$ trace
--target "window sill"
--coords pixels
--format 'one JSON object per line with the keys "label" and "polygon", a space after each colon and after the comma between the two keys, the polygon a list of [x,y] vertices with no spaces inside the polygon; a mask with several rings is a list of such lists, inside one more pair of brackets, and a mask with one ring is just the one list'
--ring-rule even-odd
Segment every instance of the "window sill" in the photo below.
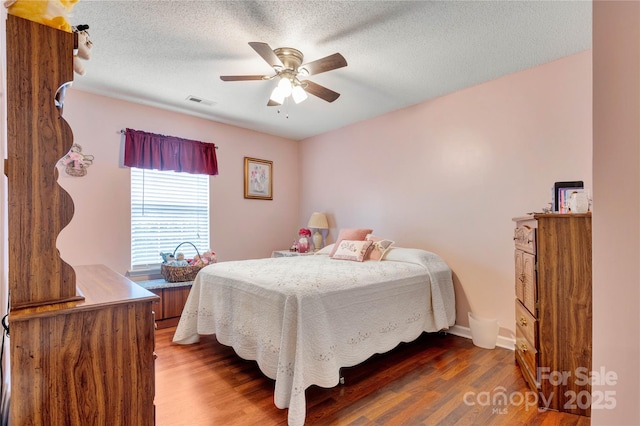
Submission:
{"label": "window sill", "polygon": [[134,282],[154,280],[163,278],[161,274],[160,265],[147,265],[143,267],[136,267],[131,270],[127,271],[126,276]]}

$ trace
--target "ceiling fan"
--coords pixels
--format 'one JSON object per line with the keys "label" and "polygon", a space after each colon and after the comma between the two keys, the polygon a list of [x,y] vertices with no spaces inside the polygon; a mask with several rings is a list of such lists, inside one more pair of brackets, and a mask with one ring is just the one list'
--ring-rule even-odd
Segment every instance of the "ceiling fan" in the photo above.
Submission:
{"label": "ceiling fan", "polygon": [[259,42],[249,42],[249,44],[275,71],[275,75],[254,75],[220,76],[221,80],[228,81],[269,80],[280,78],[278,85],[272,93],[267,105],[272,106],[281,105],[287,97],[291,96],[296,103],[304,101],[307,97],[307,92],[329,102],[334,102],[340,94],[316,83],[301,78],[322,73],[347,66],[345,58],[339,53],[335,53],[326,57],[302,65],[304,56],[299,50],[287,47],[272,49],[267,43]]}

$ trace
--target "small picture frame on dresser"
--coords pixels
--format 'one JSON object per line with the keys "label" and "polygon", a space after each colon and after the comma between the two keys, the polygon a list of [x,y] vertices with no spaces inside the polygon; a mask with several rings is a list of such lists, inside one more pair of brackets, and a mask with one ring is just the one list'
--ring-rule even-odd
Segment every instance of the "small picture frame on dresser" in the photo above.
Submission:
{"label": "small picture frame on dresser", "polygon": [[584,190],[584,181],[567,181],[565,182],[554,182],[554,199],[553,212],[558,213],[568,213],[568,197],[573,191],[578,190]]}

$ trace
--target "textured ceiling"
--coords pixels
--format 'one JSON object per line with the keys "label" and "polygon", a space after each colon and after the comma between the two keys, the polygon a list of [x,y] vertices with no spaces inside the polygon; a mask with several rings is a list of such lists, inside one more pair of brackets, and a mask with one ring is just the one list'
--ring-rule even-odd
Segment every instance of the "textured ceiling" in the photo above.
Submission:
{"label": "textured ceiling", "polygon": [[[73,88],[176,111],[297,140],[338,128],[591,48],[591,1],[267,1],[106,1],[82,0],[74,6],[72,25],[87,24],[94,47],[84,76],[76,76]],[[219,75],[272,74],[273,70],[247,43],[253,41],[267,42],[272,48],[291,47],[301,50],[307,63],[339,51],[347,59],[347,67],[312,76],[308,79],[342,94],[334,103],[328,103],[311,95],[304,103],[272,107],[265,106],[276,81],[222,82]],[[211,105],[186,100],[191,96],[210,101]]]}

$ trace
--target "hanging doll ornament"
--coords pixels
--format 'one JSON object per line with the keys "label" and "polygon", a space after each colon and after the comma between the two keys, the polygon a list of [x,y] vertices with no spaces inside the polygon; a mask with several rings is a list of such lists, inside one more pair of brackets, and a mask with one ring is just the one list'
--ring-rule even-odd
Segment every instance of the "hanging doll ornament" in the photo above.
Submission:
{"label": "hanging doll ornament", "polygon": [[82,153],[82,147],[77,144],[73,144],[69,152],[60,160],[61,164],[65,166],[65,171],[69,176],[80,177],[87,175],[87,168],[93,163],[94,157],[93,155],[87,155]]}

